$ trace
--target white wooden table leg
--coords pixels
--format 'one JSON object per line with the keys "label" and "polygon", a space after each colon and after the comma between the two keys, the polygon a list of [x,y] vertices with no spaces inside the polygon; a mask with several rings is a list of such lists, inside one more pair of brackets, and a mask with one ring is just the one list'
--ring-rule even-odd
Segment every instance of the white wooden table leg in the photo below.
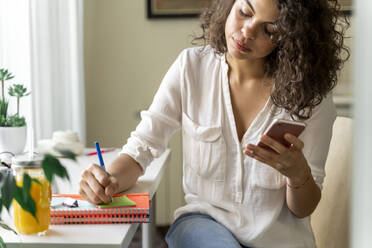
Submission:
{"label": "white wooden table leg", "polygon": [[150,222],[148,223],[143,223],[142,226],[142,248],[154,248],[156,240],[155,239],[156,227],[155,220],[156,220],[155,216],[156,210],[155,212],[156,199],[156,195],[155,193],[152,199],[152,204],[150,218]]}

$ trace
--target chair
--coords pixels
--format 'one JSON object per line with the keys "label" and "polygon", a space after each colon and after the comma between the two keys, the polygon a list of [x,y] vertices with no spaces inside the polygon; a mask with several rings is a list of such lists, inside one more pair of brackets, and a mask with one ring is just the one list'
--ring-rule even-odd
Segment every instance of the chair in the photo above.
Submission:
{"label": "chair", "polygon": [[321,200],[311,217],[311,222],[318,248],[349,248],[349,223],[350,209],[349,205],[350,201],[351,149],[352,125],[352,119],[344,117],[337,117],[333,127],[333,133],[328,156],[325,167],[326,175],[323,185],[322,196]]}

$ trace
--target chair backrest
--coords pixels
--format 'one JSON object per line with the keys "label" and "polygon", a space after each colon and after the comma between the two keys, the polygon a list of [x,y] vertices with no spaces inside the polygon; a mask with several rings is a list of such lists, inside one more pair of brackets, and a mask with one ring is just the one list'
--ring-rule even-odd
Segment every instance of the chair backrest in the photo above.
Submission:
{"label": "chair backrest", "polygon": [[349,248],[349,217],[351,166],[351,153],[352,119],[344,117],[337,117],[333,127],[333,133],[328,156],[325,168],[326,176],[323,184],[322,197],[319,204],[311,217],[311,222],[318,248]]}

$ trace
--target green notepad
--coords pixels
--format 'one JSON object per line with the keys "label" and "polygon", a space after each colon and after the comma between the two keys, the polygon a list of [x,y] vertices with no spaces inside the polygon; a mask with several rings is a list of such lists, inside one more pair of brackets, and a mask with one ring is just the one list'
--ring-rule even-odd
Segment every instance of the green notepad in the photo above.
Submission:
{"label": "green notepad", "polygon": [[123,195],[118,197],[113,197],[113,202],[106,204],[99,204],[98,207],[101,208],[121,207],[132,206],[136,206],[136,203],[129,199],[127,196]]}

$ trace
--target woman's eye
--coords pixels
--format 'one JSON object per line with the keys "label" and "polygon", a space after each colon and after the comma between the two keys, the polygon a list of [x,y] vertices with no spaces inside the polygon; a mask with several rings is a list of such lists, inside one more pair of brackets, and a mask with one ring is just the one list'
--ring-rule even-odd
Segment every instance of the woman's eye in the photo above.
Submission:
{"label": "woman's eye", "polygon": [[269,29],[265,27],[264,29],[264,33],[268,36],[272,36],[274,33],[268,30]]}
{"label": "woman's eye", "polygon": [[275,28],[271,27],[264,26],[264,32],[267,36],[271,36],[275,34]]}
{"label": "woman's eye", "polygon": [[250,17],[250,15],[245,13],[240,9],[239,12],[241,16],[246,17]]}

